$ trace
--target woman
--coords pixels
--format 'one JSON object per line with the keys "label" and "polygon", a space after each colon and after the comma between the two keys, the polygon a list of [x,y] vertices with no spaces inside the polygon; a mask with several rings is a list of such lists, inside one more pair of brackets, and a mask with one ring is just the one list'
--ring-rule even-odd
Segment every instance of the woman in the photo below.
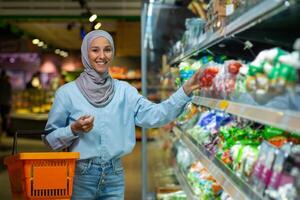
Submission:
{"label": "woman", "polygon": [[160,126],[169,122],[178,116],[181,112],[186,104],[190,99],[189,95],[199,87],[196,75],[185,83],[186,84],[164,102],[157,104],[152,103],[139,94],[136,89],[126,82],[113,79],[108,73],[108,69],[112,62],[115,50],[113,40],[110,34],[101,30],[96,30],[87,34],[83,40],[81,48],[82,60],[85,69],[75,81],[66,84],[57,90],[45,129],[47,133],[46,138],[47,143],[54,149],[60,149],[67,148],[71,151],[80,152],[80,158],[76,166],[72,200],[81,199],[124,199],[124,173],[122,165],[120,161],[121,157],[131,152],[135,144],[135,125],[149,128]]}

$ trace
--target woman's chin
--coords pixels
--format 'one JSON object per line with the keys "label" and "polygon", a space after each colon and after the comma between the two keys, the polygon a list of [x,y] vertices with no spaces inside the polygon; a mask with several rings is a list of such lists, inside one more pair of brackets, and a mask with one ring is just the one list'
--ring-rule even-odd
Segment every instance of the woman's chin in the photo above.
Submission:
{"label": "woman's chin", "polygon": [[100,74],[101,74],[105,73],[108,69],[109,68],[105,68],[97,69],[98,68],[94,69]]}

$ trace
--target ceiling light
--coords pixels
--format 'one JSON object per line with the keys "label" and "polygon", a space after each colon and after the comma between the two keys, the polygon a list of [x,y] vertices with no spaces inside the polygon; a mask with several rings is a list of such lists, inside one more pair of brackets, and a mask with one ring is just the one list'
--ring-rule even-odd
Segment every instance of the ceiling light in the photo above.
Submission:
{"label": "ceiling light", "polygon": [[59,55],[62,56],[64,56],[65,52],[64,51],[60,51]]}
{"label": "ceiling light", "polygon": [[289,7],[290,6],[290,2],[289,1],[285,1],[285,3],[284,3],[286,7]]}
{"label": "ceiling light", "polygon": [[96,14],[92,14],[94,15],[90,16],[89,21],[92,22],[96,20],[97,19],[97,15]]}
{"label": "ceiling light", "polygon": [[39,39],[34,39],[33,38],[32,43],[36,45],[40,42]]}
{"label": "ceiling light", "polygon": [[9,57],[9,62],[12,63],[14,63],[16,59],[12,57],[10,59]]}
{"label": "ceiling light", "polygon": [[42,47],[44,44],[43,40],[42,42],[41,40],[37,45],[40,47]]}
{"label": "ceiling light", "polygon": [[59,54],[61,50],[60,49],[56,49],[55,52],[55,54]]}
{"label": "ceiling light", "polygon": [[67,57],[68,55],[68,53],[64,51],[62,51],[58,54],[63,57]]}
{"label": "ceiling light", "polygon": [[34,77],[31,82],[31,84],[35,87],[39,87],[40,86],[40,82],[38,78],[36,77]]}
{"label": "ceiling light", "polygon": [[102,25],[99,21],[94,27],[94,29],[98,30],[101,26]]}

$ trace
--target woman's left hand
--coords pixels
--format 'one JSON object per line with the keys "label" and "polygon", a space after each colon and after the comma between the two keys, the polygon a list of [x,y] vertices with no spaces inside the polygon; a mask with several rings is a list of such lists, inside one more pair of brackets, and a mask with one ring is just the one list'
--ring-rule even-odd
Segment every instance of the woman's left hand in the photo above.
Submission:
{"label": "woman's left hand", "polygon": [[74,134],[83,133],[88,133],[91,129],[92,131],[94,121],[94,117],[89,115],[84,115],[80,117],[76,121],[71,124],[71,129]]}
{"label": "woman's left hand", "polygon": [[200,82],[199,84],[200,77],[200,73],[201,75],[200,68],[193,76],[184,83],[183,88],[183,89],[187,96],[191,96],[190,95],[194,90],[199,89],[200,89]]}

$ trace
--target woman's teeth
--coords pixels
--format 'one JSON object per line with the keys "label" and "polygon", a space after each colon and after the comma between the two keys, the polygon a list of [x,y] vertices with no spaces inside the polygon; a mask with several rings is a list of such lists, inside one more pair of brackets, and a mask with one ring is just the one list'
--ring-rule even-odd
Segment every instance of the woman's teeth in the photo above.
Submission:
{"label": "woman's teeth", "polygon": [[108,63],[104,61],[99,61],[95,63],[100,64],[102,65]]}

